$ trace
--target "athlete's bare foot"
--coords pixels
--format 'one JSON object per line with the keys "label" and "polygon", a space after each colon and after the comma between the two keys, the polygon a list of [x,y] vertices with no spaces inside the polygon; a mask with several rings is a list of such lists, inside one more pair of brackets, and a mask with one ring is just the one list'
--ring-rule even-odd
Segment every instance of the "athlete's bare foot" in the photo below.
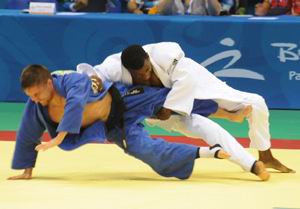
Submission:
{"label": "athlete's bare foot", "polygon": [[13,176],[6,179],[10,180],[30,180],[32,178],[32,174],[33,168],[28,168],[24,169],[24,170],[23,174],[15,176]]}
{"label": "athlete's bare foot", "polygon": [[219,144],[215,144],[217,145],[212,146],[209,148],[211,152],[215,153],[214,154],[214,157],[220,159],[227,159],[231,157],[231,155],[224,150],[222,148]]}
{"label": "athlete's bare foot", "polygon": [[283,173],[293,173],[297,172],[293,170],[282,164],[280,161],[273,157],[270,149],[269,149],[265,151],[259,151],[259,160],[263,162],[264,163],[266,168],[272,168],[279,171]]}
{"label": "athlete's bare foot", "polygon": [[231,155],[224,150],[222,149],[220,149],[217,153],[216,158],[221,159],[227,159],[231,157]]}
{"label": "athlete's bare foot", "polygon": [[279,171],[283,173],[296,173],[296,171],[289,168],[282,164],[281,162],[274,158],[272,161],[270,161],[264,162],[266,167],[269,168],[271,168]]}
{"label": "athlete's bare foot", "polygon": [[234,122],[242,123],[244,120],[244,119],[248,117],[252,111],[252,106],[249,105],[242,109],[235,112],[230,112],[232,113],[229,118],[229,120],[233,121]]}
{"label": "athlete's bare foot", "polygon": [[264,163],[260,161],[256,161],[252,168],[251,172],[258,176],[262,181],[268,181],[270,177],[270,175],[266,169]]}

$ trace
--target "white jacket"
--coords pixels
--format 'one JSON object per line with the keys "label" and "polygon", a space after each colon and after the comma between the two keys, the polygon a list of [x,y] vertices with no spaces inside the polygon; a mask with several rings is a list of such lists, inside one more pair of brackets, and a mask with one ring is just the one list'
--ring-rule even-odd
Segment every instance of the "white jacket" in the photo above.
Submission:
{"label": "white jacket", "polygon": [[[223,99],[238,102],[242,102],[245,93],[234,89],[230,87],[216,77],[205,68],[196,62],[188,58],[186,58],[184,52],[178,44],[173,42],[160,42],[162,43],[151,44],[143,46],[144,50],[149,54],[150,60],[154,68],[154,72],[159,78],[165,87],[171,88],[163,107],[165,107],[182,114],[190,115],[193,107],[194,99]],[[77,71],[81,73],[96,74],[103,80],[109,80],[113,82],[121,82],[127,84],[132,84],[132,78],[129,72],[121,63],[121,52],[107,57],[102,63],[93,67],[84,63],[77,65]]]}

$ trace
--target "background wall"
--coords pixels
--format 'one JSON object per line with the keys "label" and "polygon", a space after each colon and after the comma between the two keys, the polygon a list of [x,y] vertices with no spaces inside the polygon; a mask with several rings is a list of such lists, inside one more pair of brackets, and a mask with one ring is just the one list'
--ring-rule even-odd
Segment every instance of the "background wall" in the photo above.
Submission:
{"label": "background wall", "polygon": [[291,17],[283,16],[278,18],[274,17],[259,18],[253,17],[223,17],[175,16],[171,17],[155,16],[138,16],[126,14],[86,14],[45,16],[24,14],[17,11],[5,10],[0,10],[0,72],[1,76],[0,89],[0,101],[24,101],[25,97],[18,84],[18,78],[23,67],[29,64],[36,63],[43,64],[52,70],[63,69],[74,69],[78,63],[86,62],[94,65],[100,63],[106,56],[120,51],[127,46],[134,43],[143,44],[165,41],[175,41],[181,45],[187,56],[202,64],[221,79],[227,82],[234,87],[241,90],[258,93],[264,96],[270,108],[300,109],[300,98],[298,92],[300,88],[300,30],[298,17]]}

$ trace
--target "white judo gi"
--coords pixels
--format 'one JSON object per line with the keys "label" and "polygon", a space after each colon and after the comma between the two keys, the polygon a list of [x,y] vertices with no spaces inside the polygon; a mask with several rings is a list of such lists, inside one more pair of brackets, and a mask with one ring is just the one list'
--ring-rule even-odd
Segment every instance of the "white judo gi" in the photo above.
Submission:
{"label": "white judo gi", "polygon": [[[216,101],[220,107],[230,111],[236,111],[248,105],[252,105],[252,112],[249,116],[248,120],[249,124],[249,135],[251,142],[250,146],[262,151],[270,148],[270,139],[268,117],[269,116],[268,109],[263,98],[256,94],[248,93],[236,90],[230,87],[216,77],[206,69],[196,62],[186,57],[180,46],[176,43],[170,42],[164,42],[142,46],[149,55],[150,59],[154,71],[165,87],[171,88],[163,107],[179,112],[181,116],[172,116],[168,121],[151,120],[152,124],[157,125],[167,130],[171,130],[178,131],[189,137],[199,137],[206,141],[210,146],[219,143],[231,156],[230,160],[238,164],[244,169],[249,171],[255,161],[254,157],[244,150],[240,144],[225,130],[216,123],[209,119],[200,115],[190,114],[193,106],[194,99],[212,99]],[[126,84],[132,84],[132,78],[129,72],[121,63],[121,52],[108,57],[99,65],[92,67],[84,63],[77,65],[77,71],[83,73],[96,74],[103,80],[109,80],[115,82],[122,82]]]}

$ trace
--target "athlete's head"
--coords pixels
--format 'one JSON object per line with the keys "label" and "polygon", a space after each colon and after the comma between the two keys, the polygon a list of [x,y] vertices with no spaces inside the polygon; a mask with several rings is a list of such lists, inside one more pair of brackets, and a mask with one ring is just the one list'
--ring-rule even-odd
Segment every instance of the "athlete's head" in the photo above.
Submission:
{"label": "athlete's head", "polygon": [[121,55],[121,59],[122,63],[123,66],[128,69],[132,76],[136,80],[143,81],[147,81],[150,79],[152,71],[152,65],[150,61],[149,56],[145,50],[139,45],[132,45],[123,50],[123,51]]}
{"label": "athlete's head", "polygon": [[31,100],[44,106],[47,106],[53,95],[54,89],[53,84],[52,77],[50,73],[47,68],[41,65],[33,64],[35,65],[30,65],[24,68],[20,77],[20,81],[22,89],[24,90],[25,94],[31,98]]}

